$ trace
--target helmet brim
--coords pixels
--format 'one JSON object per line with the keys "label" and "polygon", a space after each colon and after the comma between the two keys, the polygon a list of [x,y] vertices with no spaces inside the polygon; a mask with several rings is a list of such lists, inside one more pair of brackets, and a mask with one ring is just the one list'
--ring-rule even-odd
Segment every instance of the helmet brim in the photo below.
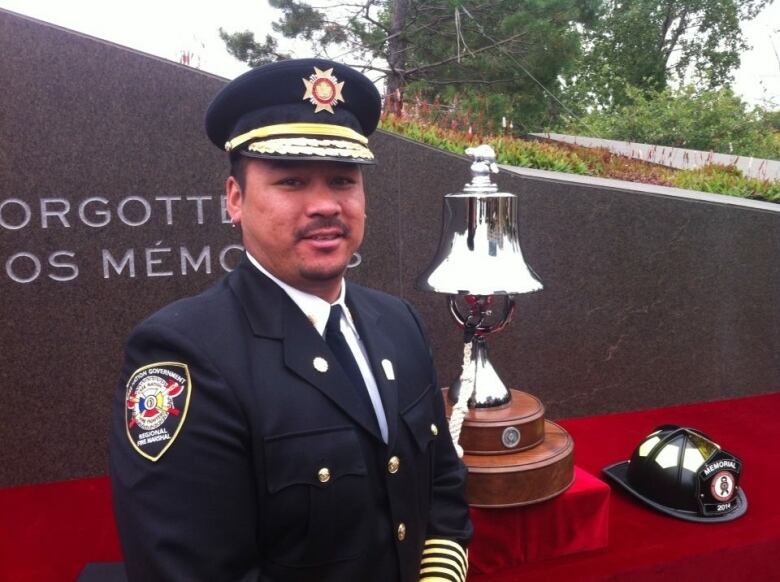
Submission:
{"label": "helmet brim", "polygon": [[746,513],[748,506],[747,499],[742,488],[738,489],[737,494],[734,498],[737,507],[728,513],[714,516],[703,516],[697,512],[682,510],[663,505],[647,497],[632,487],[627,479],[629,462],[624,461],[606,467],[602,470],[603,474],[627,492],[646,504],[667,515],[688,521],[703,523],[715,523],[731,521],[740,517]]}

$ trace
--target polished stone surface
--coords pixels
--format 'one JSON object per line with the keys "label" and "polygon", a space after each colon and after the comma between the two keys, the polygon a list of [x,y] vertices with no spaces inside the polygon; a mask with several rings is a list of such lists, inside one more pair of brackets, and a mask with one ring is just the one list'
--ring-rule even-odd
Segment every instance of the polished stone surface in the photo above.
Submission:
{"label": "polished stone surface", "polygon": [[[0,224],[0,301],[3,325],[0,334],[0,434],[4,445],[0,451],[0,486],[105,473],[109,405],[121,362],[123,341],[134,325],[157,308],[179,297],[205,289],[222,271],[218,260],[221,249],[238,242],[238,234],[221,222],[219,202],[227,162],[203,135],[203,111],[224,80],[182,66],[0,11],[0,74],[4,87],[0,110],[0,219],[12,229]],[[188,275],[181,276],[182,250],[197,258],[208,246],[212,275],[207,275],[205,262],[196,273],[185,263]],[[132,277],[129,263],[120,275],[104,258],[104,251],[119,265],[128,251],[134,262]],[[42,219],[41,205],[52,215]]]}
{"label": "polished stone surface", "polygon": [[[163,304],[205,288],[220,276],[219,252],[238,242],[238,233],[222,222],[219,203],[227,166],[222,154],[208,142],[202,128],[203,111],[224,80],[189,68],[0,11],[0,77],[7,87],[0,102],[0,187],[0,237],[0,439],[0,486],[105,474],[109,406],[121,362],[122,342],[134,325]],[[775,303],[780,294],[780,207],[657,188],[529,170],[501,171],[499,186],[518,195],[521,243],[526,259],[546,286],[541,292],[517,297],[517,314],[508,329],[489,340],[493,363],[507,384],[541,397],[551,418],[588,415],[780,390],[780,313]],[[405,297],[418,309],[428,329],[443,385],[451,382],[459,372],[462,341],[441,297],[415,289],[415,280],[435,254],[441,226],[442,196],[461,189],[470,177],[468,160],[381,131],[371,140],[380,164],[366,171],[368,223],[362,264],[350,272],[350,279]],[[107,252],[117,265],[128,251],[134,260],[134,277],[126,266],[120,275],[103,257]],[[188,267],[186,253],[196,257],[206,248],[212,269]],[[100,227],[100,209],[111,210],[110,222]],[[40,206],[49,212],[44,227]],[[228,264],[237,253],[228,250]]]}

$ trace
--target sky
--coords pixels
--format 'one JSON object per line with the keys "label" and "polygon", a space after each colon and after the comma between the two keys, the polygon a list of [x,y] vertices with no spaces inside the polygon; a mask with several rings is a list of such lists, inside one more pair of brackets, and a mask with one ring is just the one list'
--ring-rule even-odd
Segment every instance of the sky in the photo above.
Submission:
{"label": "sky", "polygon": [[[279,17],[279,13],[268,6],[266,0],[224,0],[220,2],[194,2],[190,0],[135,0],[118,2],[109,0],[0,0],[0,7],[177,62],[184,51],[193,54],[190,64],[203,70],[231,79],[247,70],[247,66],[228,54],[218,32],[220,26],[229,32],[252,30],[259,39],[271,31],[270,23]],[[762,104],[780,110],[780,2],[773,2],[755,20],[743,24],[743,31],[753,48],[742,56],[740,69],[735,73],[734,90],[752,105]],[[306,44],[280,45],[297,57],[310,56]],[[330,0],[319,0],[319,6]]]}

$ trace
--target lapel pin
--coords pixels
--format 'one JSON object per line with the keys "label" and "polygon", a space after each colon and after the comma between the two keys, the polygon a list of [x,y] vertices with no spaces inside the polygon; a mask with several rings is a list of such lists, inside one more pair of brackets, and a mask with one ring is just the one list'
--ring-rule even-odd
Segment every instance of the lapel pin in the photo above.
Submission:
{"label": "lapel pin", "polygon": [[327,360],[322,357],[314,357],[313,364],[314,367],[318,372],[323,373],[327,372],[328,368],[329,368]]}
{"label": "lapel pin", "polygon": [[393,381],[391,380],[395,380],[395,376],[393,366],[391,361],[387,359],[382,359],[381,363],[387,379]]}

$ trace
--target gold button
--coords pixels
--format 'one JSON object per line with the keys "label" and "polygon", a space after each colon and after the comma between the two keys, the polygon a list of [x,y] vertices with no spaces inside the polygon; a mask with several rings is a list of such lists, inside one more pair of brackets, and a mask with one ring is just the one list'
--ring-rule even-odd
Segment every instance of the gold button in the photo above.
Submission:
{"label": "gold button", "polygon": [[399,524],[397,531],[397,538],[399,541],[403,541],[405,539],[406,535],[406,527],[404,523],[403,522]]}
{"label": "gold button", "polygon": [[388,460],[387,466],[389,473],[394,474],[399,470],[400,460],[397,456],[393,456]]}
{"label": "gold button", "polygon": [[331,476],[329,469],[326,467],[322,468],[318,471],[318,477],[320,482],[325,483],[329,481]]}
{"label": "gold button", "polygon": [[437,436],[438,434],[438,429],[436,425],[432,423],[431,427],[431,431],[434,436]]}

